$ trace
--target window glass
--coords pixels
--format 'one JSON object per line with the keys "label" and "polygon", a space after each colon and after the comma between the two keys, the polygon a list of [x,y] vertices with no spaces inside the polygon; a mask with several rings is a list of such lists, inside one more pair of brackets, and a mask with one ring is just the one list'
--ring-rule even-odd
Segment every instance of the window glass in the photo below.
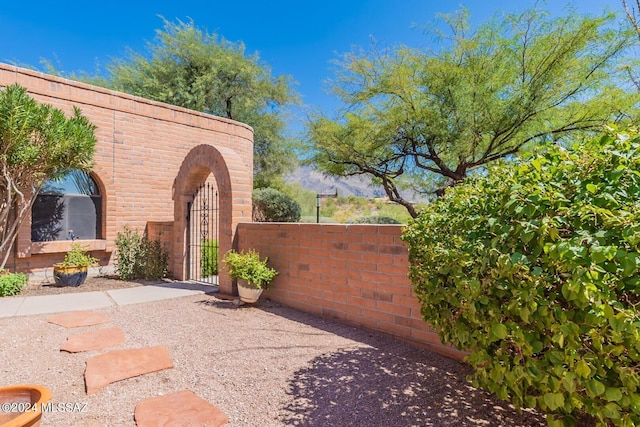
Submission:
{"label": "window glass", "polygon": [[58,195],[69,194],[99,195],[99,191],[95,182],[90,175],[82,171],[74,169],[59,179],[46,181],[39,194],[60,194]]}
{"label": "window glass", "polygon": [[31,240],[35,242],[82,239],[101,239],[102,221],[102,199],[97,184],[89,174],[78,170],[72,170],[60,179],[47,181],[43,186],[34,203],[32,210]]}

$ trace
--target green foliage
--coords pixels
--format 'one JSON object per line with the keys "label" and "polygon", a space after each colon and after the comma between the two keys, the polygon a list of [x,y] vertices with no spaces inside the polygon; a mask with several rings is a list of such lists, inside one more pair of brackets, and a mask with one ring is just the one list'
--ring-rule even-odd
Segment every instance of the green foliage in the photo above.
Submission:
{"label": "green foliage", "polygon": [[281,191],[298,203],[301,208],[301,216],[310,216],[315,215],[316,203],[316,193],[310,190],[305,189],[298,183],[288,183]]}
{"label": "green foliage", "polygon": [[218,251],[219,249],[217,240],[211,239],[207,239],[201,242],[201,273],[202,277],[206,277],[218,274]]}
{"label": "green foliage", "polygon": [[491,167],[487,176],[470,178],[462,184],[447,190],[446,196],[426,208],[405,230],[403,238],[409,245],[410,275],[425,320],[440,331],[441,340],[471,352],[467,359],[474,368],[473,383],[486,388],[519,407],[536,407],[547,412],[550,425],[573,425],[576,414],[585,413],[608,425],[632,426],[640,423],[640,337],[640,137],[634,132],[630,135],[612,133],[569,149],[553,146],[546,148],[525,163]]}
{"label": "green foliage", "polygon": [[364,217],[359,217],[347,220],[346,223],[349,224],[400,224],[400,222],[393,218],[382,216],[366,216]]}
{"label": "green foliage", "polygon": [[80,243],[73,243],[71,246],[71,250],[66,253],[63,261],[57,265],[64,267],[71,267],[75,266],[82,267],[88,267],[93,266],[97,264],[98,260],[97,258],[91,256],[83,247]]}
{"label": "green foliage", "polygon": [[[379,207],[377,211],[377,216],[384,216],[392,218],[402,224],[406,224],[410,221],[411,217],[407,211],[403,206],[393,203],[384,202],[386,203]],[[423,204],[418,203],[415,206],[418,211],[422,208]]]}
{"label": "green foliage", "polygon": [[143,236],[136,231],[127,226],[125,226],[122,232],[118,232],[116,239],[116,246],[117,250],[116,255],[115,270],[121,280],[130,280],[140,277],[142,268],[143,240]]}
{"label": "green foliage", "polygon": [[254,184],[256,188],[282,186],[282,175],[292,169],[295,159],[291,154],[290,143],[285,134],[286,108],[297,102],[297,97],[292,89],[292,79],[288,76],[273,77],[269,66],[261,61],[257,53],[247,54],[243,43],[234,43],[198,28],[193,22],[170,22],[164,19],[164,28],[157,30],[156,43],[150,43],[146,54],[131,52],[128,58],[116,60],[107,66],[108,78],[83,78],[84,81],[143,97],[247,123],[254,129]]}
{"label": "green foliage", "polygon": [[407,187],[421,193],[435,190],[436,194],[496,160],[508,158],[523,149],[552,140],[571,137],[599,129],[601,125],[623,118],[635,111],[639,93],[616,87],[620,80],[619,60],[630,43],[632,32],[611,28],[615,15],[593,18],[570,12],[567,17],[552,19],[538,10],[530,10],[518,15],[503,15],[474,29],[470,28],[467,11],[444,17],[450,29],[439,52],[404,47],[393,50],[372,49],[370,53],[358,51],[344,55],[333,91],[346,107],[336,120],[318,114],[308,123],[310,161],[332,176],[369,175],[383,187],[391,200],[405,206],[413,218],[417,215],[417,208],[399,192]]}
{"label": "green foliage", "polygon": [[244,280],[250,285],[260,289],[267,289],[273,279],[278,273],[276,270],[267,266],[268,258],[261,260],[259,255],[255,250],[237,252],[232,250],[225,254],[223,261],[228,269],[232,279],[240,279]]}
{"label": "green foliage", "polygon": [[28,276],[23,273],[10,273],[4,270],[0,270],[0,297],[11,296],[18,295],[21,291],[23,287],[27,284],[28,280]]}
{"label": "green foliage", "polygon": [[144,260],[138,263],[142,264],[141,273],[140,277],[146,279],[158,279],[166,277],[168,273],[168,253],[159,240],[149,240],[145,237],[143,240],[143,244]]}
{"label": "green foliage", "polygon": [[[308,216],[303,216],[300,218],[300,222],[303,223],[317,223],[318,217],[317,219],[317,215],[306,215]],[[320,216],[319,221],[319,223],[336,223],[339,222],[330,217],[322,216]]]}
{"label": "green foliage", "polygon": [[[386,199],[368,199],[363,197],[349,196],[339,196],[336,198],[329,198],[321,200],[321,223],[343,223],[351,218],[359,216],[384,216],[392,218],[405,225],[411,217],[403,206],[390,202]],[[282,191],[299,204],[301,208],[301,217],[299,221],[305,223],[316,223],[316,193],[310,190],[303,189],[299,183],[288,184]]]}
{"label": "green foliage", "polygon": [[125,225],[122,232],[118,232],[116,238],[116,263],[115,268],[119,278],[123,280],[144,279],[159,279],[165,277],[168,271],[168,253],[158,240],[151,241],[135,230]]}
{"label": "green foliage", "polygon": [[72,169],[87,170],[91,167],[96,140],[95,127],[76,107],[72,116],[67,118],[61,110],[46,104],[40,104],[29,96],[26,89],[18,85],[11,85],[0,90],[0,168],[3,172],[3,178],[0,182],[0,266],[4,266],[9,255],[20,225],[28,213],[41,187],[46,180],[60,177]]}
{"label": "green foliage", "polygon": [[[640,12],[640,0],[635,0],[635,8],[633,5],[629,6],[626,0],[622,0],[623,8],[627,17],[628,21],[636,35],[640,38],[640,22],[639,24],[637,13]],[[636,66],[628,65],[625,67],[630,79],[636,88],[640,91],[640,78],[635,72],[638,63],[636,62]]]}
{"label": "green foliage", "polygon": [[300,220],[301,214],[301,208],[295,201],[285,194],[277,190],[270,188],[262,188],[254,190],[252,195],[253,203],[253,220],[259,222],[296,222]]}

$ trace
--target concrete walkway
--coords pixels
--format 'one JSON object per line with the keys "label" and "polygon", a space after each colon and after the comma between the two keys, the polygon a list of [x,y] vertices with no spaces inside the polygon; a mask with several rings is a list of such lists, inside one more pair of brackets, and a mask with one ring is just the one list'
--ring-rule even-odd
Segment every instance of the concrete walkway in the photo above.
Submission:
{"label": "concrete walkway", "polygon": [[218,287],[192,282],[173,282],[153,285],[149,285],[113,290],[40,296],[14,297],[6,297],[0,298],[0,318],[9,317],[94,309],[155,301],[176,298],[193,295],[217,292]]}

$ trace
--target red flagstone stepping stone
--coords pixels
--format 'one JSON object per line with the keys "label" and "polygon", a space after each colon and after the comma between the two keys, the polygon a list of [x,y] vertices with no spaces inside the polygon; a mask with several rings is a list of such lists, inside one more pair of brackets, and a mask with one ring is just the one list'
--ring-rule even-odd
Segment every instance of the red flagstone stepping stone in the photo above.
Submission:
{"label": "red flagstone stepping stone", "polygon": [[124,333],[120,328],[114,327],[113,328],[103,329],[90,332],[73,335],[67,338],[67,340],[63,345],[60,350],[72,353],[93,350],[97,350],[120,345],[125,343]]}
{"label": "red flagstone stepping stone", "polygon": [[76,311],[72,312],[64,313],[49,317],[46,321],[68,328],[72,328],[96,325],[108,322],[110,319],[103,315],[98,313],[87,311]]}
{"label": "red flagstone stepping stone", "polygon": [[213,427],[222,426],[229,422],[228,417],[220,410],[195,394],[187,389],[179,392],[159,397],[147,399],[140,402],[136,405],[134,417],[138,427],[156,427],[201,426]]}
{"label": "red flagstone stepping stone", "polygon": [[85,378],[86,390],[87,394],[95,393],[109,384],[118,381],[153,372],[174,367],[167,346],[157,346],[145,348],[136,349],[116,350],[112,351],[89,358],[86,363]]}

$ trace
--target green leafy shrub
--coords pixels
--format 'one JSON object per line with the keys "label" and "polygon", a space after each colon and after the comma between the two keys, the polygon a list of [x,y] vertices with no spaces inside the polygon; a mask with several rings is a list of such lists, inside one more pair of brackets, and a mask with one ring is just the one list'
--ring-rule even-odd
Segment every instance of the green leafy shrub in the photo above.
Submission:
{"label": "green leafy shrub", "polygon": [[253,205],[253,220],[257,222],[296,222],[300,220],[301,214],[301,210],[300,205],[287,195],[279,191],[272,188],[262,188],[254,190],[252,195]]}
{"label": "green leafy shrub", "polygon": [[410,247],[410,275],[425,320],[440,330],[441,339],[469,352],[468,361],[473,367],[472,381],[519,407],[536,407],[546,412],[549,425],[574,425],[577,416],[593,416],[601,425],[640,426],[640,313],[637,308],[640,301],[640,140],[635,133],[630,137],[611,133],[570,150],[552,146],[523,164],[495,167],[484,177],[479,177],[447,190],[445,197],[430,205],[405,230],[403,237]]}
{"label": "green leafy shrub", "polygon": [[218,244],[217,240],[211,239],[207,239],[202,241],[201,248],[201,276],[206,277],[218,274]]}
{"label": "green leafy shrub", "polygon": [[23,273],[9,273],[4,270],[0,270],[0,297],[11,296],[18,295],[21,291],[23,287],[27,284],[28,280],[28,276]]}
{"label": "green leafy shrub", "polygon": [[168,253],[159,240],[149,240],[145,238],[143,239],[144,259],[141,263],[143,266],[140,278],[149,279],[158,279],[166,277],[168,273]]}
{"label": "green leafy shrub", "polygon": [[98,260],[97,258],[93,257],[84,249],[80,243],[73,243],[71,246],[71,250],[66,253],[63,262],[56,264],[62,267],[72,267],[76,266],[81,267],[88,267],[93,266],[97,264]]}
{"label": "green leafy shrub", "polygon": [[347,220],[346,223],[349,224],[400,224],[400,222],[393,218],[382,216],[365,216],[363,217],[359,217]]}
{"label": "green leafy shrub", "polygon": [[168,271],[168,254],[159,241],[155,240],[151,241],[137,231],[125,226],[122,232],[118,232],[116,239],[116,257],[115,270],[121,280],[146,279],[159,279],[166,276]]}
{"label": "green leafy shrub", "polygon": [[251,250],[238,252],[231,250],[226,253],[223,260],[227,268],[232,279],[240,279],[245,280],[248,284],[260,289],[267,289],[273,279],[278,273],[276,270],[267,266],[268,258],[261,260],[259,253],[252,249]]}

